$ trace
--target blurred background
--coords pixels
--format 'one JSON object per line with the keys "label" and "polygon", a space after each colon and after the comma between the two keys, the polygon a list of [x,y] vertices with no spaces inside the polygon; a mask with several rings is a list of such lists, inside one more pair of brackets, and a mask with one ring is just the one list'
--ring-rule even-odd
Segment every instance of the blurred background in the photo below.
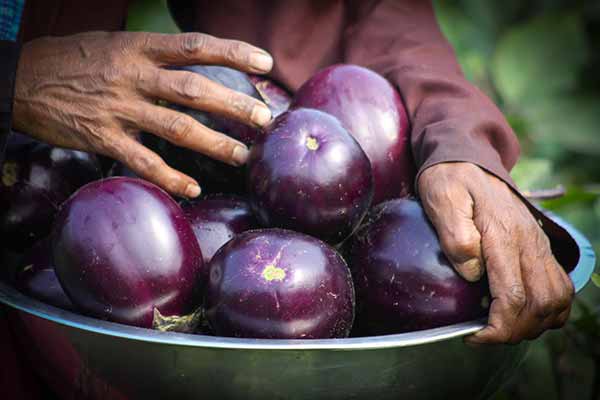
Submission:
{"label": "blurred background", "polygon": [[[467,77],[487,93],[502,109],[518,135],[522,146],[522,157],[512,175],[523,190],[553,188],[562,185],[568,190],[566,196],[543,204],[584,232],[594,245],[596,252],[600,254],[600,1],[548,0],[436,0],[435,4],[440,25],[454,47]],[[600,289],[591,283],[578,297],[568,326],[560,331],[548,333],[534,343],[527,359],[511,384],[493,399],[600,400]],[[131,8],[128,23],[128,30],[178,32],[177,28],[169,15],[164,0],[137,0]],[[600,276],[594,276],[595,283],[600,285]]]}

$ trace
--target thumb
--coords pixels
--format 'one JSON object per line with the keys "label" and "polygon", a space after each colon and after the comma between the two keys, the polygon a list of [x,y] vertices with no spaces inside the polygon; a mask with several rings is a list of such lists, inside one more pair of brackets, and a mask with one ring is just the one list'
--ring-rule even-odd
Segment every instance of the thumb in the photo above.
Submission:
{"label": "thumb", "polygon": [[443,251],[458,273],[465,279],[471,282],[478,281],[484,273],[484,265],[481,246],[481,235],[474,222],[474,206],[472,198],[465,188],[461,189],[455,187],[450,191],[445,191],[444,196],[435,195],[431,196],[426,193],[421,193],[423,206],[438,234]]}

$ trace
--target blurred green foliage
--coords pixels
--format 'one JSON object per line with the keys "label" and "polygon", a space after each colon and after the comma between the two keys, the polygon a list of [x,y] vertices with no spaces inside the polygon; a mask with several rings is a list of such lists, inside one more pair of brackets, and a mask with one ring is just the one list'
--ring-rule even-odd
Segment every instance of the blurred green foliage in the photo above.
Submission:
{"label": "blurred green foliage", "polygon": [[[568,188],[566,197],[542,204],[575,225],[591,240],[596,252],[600,252],[600,73],[600,2],[555,0],[520,1],[508,0],[501,2],[490,0],[436,0],[436,12],[443,31],[452,44],[467,77],[485,91],[502,109],[518,135],[522,146],[522,157],[511,174],[522,189],[550,188],[562,184]],[[510,386],[497,395],[495,399],[600,399],[600,290],[591,283],[578,297],[568,326],[561,331],[548,333],[535,343],[519,374]],[[600,285],[600,275],[594,278]]]}
{"label": "blurred green foliage", "polygon": [[[522,156],[512,175],[522,189],[540,189],[564,185],[568,190],[566,197],[542,204],[573,224],[591,240],[596,252],[600,254],[600,72],[600,1],[534,0],[525,2],[520,0],[435,0],[436,10],[442,30],[453,45],[466,76],[481,88],[501,107],[520,139],[522,147]],[[578,297],[569,325],[561,331],[547,333],[534,343],[528,358],[512,383],[496,396],[495,400],[543,399],[547,400],[600,399],[600,290],[591,284]],[[169,33],[178,31],[167,10],[164,0],[137,0],[132,6],[127,26],[129,30],[146,30]],[[594,279],[600,283],[600,275]]]}

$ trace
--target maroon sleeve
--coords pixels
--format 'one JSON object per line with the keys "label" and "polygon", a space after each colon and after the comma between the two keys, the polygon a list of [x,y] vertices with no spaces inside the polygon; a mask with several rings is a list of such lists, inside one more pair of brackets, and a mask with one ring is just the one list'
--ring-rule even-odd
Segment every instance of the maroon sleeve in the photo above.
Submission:
{"label": "maroon sleeve", "polygon": [[382,74],[398,87],[407,108],[412,125],[412,150],[420,173],[428,167],[440,162],[457,161],[471,162],[480,166],[514,186],[508,172],[516,163],[519,153],[519,146],[515,135],[500,111],[480,90],[466,80],[457,61],[452,48],[442,34],[436,21],[432,3],[427,0],[407,0],[403,1],[359,1],[349,14],[350,21],[345,36],[345,56],[346,62],[364,65]]}
{"label": "maroon sleeve", "polygon": [[519,155],[519,146],[516,136],[502,114],[492,101],[476,87],[465,79],[452,48],[440,31],[431,1],[427,0],[379,1],[355,1],[348,13],[348,22],[344,38],[344,61],[366,66],[387,77],[399,90],[407,108],[412,126],[411,136],[412,148],[419,175],[428,167],[443,162],[463,161],[476,164],[509,184],[527,205],[550,239],[555,256],[566,269],[573,268],[579,257],[578,248],[572,237],[562,228],[549,219],[522,196],[509,174]]}

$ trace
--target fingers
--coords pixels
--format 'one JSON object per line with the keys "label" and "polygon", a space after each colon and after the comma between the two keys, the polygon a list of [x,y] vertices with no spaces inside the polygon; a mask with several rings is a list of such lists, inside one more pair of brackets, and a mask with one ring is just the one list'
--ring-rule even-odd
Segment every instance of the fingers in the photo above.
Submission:
{"label": "fingers", "polygon": [[178,146],[190,149],[234,166],[240,166],[246,162],[248,155],[248,149],[244,144],[228,136],[208,128],[198,122],[188,115],[162,107],[140,102],[133,110],[132,120],[141,129],[155,134]]}
{"label": "fingers", "polygon": [[466,264],[471,259],[475,260],[486,269],[492,299],[487,326],[481,331],[465,339],[469,343],[480,344],[518,343],[523,340],[536,338],[546,330],[563,326],[569,315],[574,292],[572,283],[562,267],[556,262],[548,239],[524,203],[504,182],[474,165],[466,163],[442,163],[430,167],[421,174],[418,184],[423,205],[438,233],[445,253],[463,276],[467,277],[470,269]]}
{"label": "fingers", "polygon": [[172,194],[183,197],[192,198],[197,197],[200,193],[200,188],[197,182],[190,177],[168,166],[162,158],[127,135],[119,135],[119,139],[114,139],[114,145],[117,150],[116,154],[111,154],[111,156],[126,165],[139,176],[161,187]]}
{"label": "fingers", "polygon": [[240,121],[248,125],[263,127],[271,120],[271,112],[265,104],[249,96],[225,87],[193,72],[183,71],[172,71],[155,68],[146,68],[142,73],[143,77],[138,82],[141,90],[147,95],[208,112],[214,113]]}
{"label": "fingers", "polygon": [[478,344],[485,343],[512,343],[514,339],[514,334],[522,323],[522,313],[527,303],[527,296],[521,275],[519,251],[514,245],[505,246],[511,239],[498,233],[490,233],[482,236],[483,250],[492,300],[487,326],[482,330],[467,338],[467,342]]}
{"label": "fingers", "polygon": [[201,33],[184,33],[175,35],[163,34],[145,34],[142,44],[144,52],[153,60],[163,65],[185,65],[198,64],[221,65],[252,73],[268,73],[273,67],[273,58],[265,51],[242,41],[221,39]]}
{"label": "fingers", "polygon": [[573,295],[573,287],[568,276],[552,255],[549,240],[526,209],[521,212],[515,211],[503,216],[504,223],[485,217],[488,222],[487,229],[482,227],[483,237],[483,250],[486,263],[492,297],[488,327],[465,340],[472,343],[518,343],[522,341],[535,339],[547,330],[562,327],[568,318]]}
{"label": "fingers", "polygon": [[483,274],[484,270],[481,251],[481,236],[473,221],[473,201],[469,193],[459,185],[452,184],[451,186],[437,185],[433,188],[421,189],[422,203],[427,214],[439,236],[442,248],[447,257],[461,276],[471,282],[479,280]]}

